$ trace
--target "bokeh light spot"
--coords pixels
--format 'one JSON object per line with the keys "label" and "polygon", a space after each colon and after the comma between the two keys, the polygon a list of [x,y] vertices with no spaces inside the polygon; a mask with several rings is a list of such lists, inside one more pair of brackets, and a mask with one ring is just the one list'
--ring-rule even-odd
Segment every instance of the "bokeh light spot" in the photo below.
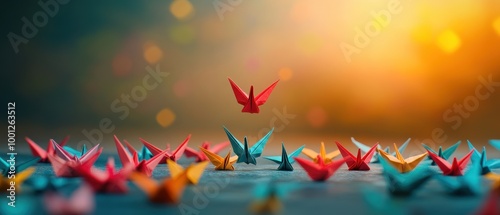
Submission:
{"label": "bokeh light spot", "polygon": [[192,15],[194,11],[193,6],[188,0],[175,0],[171,3],[170,7],[170,11],[174,17],[175,17],[180,20],[184,20],[188,18]]}
{"label": "bokeh light spot", "polygon": [[291,69],[286,67],[282,68],[281,68],[279,72],[279,76],[280,80],[287,81],[291,79],[293,75],[293,73]]}
{"label": "bokeh light spot", "polygon": [[493,22],[493,27],[497,34],[500,36],[500,17],[497,17]]}
{"label": "bokeh light spot", "polygon": [[183,80],[180,80],[173,84],[173,89],[175,96],[180,97],[185,97],[189,92],[190,86],[187,82]]}
{"label": "bokeh light spot", "polygon": [[442,33],[439,36],[437,40],[437,44],[441,49],[443,51],[446,53],[450,54],[455,52],[461,45],[461,40],[459,36],[451,30],[447,30]]}
{"label": "bokeh light spot", "polygon": [[307,120],[312,127],[317,128],[323,127],[326,124],[327,120],[327,114],[325,110],[321,107],[317,106],[316,107],[312,107],[308,112],[306,117],[307,119]]}
{"label": "bokeh light spot", "polygon": [[175,115],[170,109],[166,108],[158,112],[157,116],[156,114],[156,119],[159,125],[160,125],[163,127],[167,127],[171,125],[175,120],[176,116]]}
{"label": "bokeh light spot", "polygon": [[161,49],[157,46],[153,44],[149,44],[151,45],[145,45],[144,50],[144,59],[149,63],[156,63],[162,59],[163,55],[163,53]]}
{"label": "bokeh light spot", "polygon": [[175,26],[169,29],[169,35],[171,40],[177,44],[182,44],[180,45],[186,44],[190,44],[193,40],[195,36],[195,32],[193,28],[191,26],[187,25],[178,25],[180,26]]}

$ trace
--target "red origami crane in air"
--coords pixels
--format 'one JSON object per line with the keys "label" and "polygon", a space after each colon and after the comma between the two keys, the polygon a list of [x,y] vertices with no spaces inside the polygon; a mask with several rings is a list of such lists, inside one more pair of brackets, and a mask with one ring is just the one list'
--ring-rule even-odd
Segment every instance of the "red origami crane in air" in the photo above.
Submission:
{"label": "red origami crane in air", "polygon": [[263,105],[266,102],[272,91],[277,84],[279,80],[278,80],[272,84],[258,95],[254,98],[253,86],[251,86],[250,90],[250,94],[248,95],[229,78],[228,78],[235,96],[238,103],[244,106],[242,110],[242,112],[254,113],[259,113],[259,106]]}
{"label": "red origami crane in air", "polygon": [[472,150],[466,155],[461,159],[459,161],[455,156],[451,164],[444,159],[440,157],[434,153],[428,150],[428,153],[432,160],[436,163],[443,173],[443,175],[454,176],[462,176],[463,172],[467,165],[469,161],[474,150]]}
{"label": "red origami crane in air", "polygon": [[357,157],[352,154],[338,142],[336,142],[337,146],[341,153],[344,158],[349,170],[361,170],[363,171],[370,170],[370,168],[368,164],[373,156],[377,148],[378,144],[378,143],[373,146],[362,158],[361,154],[361,150],[359,149],[358,148]]}
{"label": "red origami crane in air", "polygon": [[151,177],[153,172],[157,165],[161,162],[164,157],[164,154],[168,151],[165,150],[161,153],[157,154],[148,160],[143,160],[139,162],[138,155],[136,151],[126,140],[124,141],[128,149],[132,154],[131,156],[116,136],[114,136],[115,143],[122,166],[130,165],[134,167],[136,171],[144,174],[149,177]]}

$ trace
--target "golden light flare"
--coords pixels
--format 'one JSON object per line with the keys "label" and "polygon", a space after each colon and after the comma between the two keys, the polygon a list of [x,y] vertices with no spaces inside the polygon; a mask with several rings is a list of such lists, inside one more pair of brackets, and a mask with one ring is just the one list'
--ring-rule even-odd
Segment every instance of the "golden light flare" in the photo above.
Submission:
{"label": "golden light flare", "polygon": [[174,26],[169,29],[169,35],[171,40],[177,44],[183,45],[188,44],[189,44],[194,40],[195,36],[195,32],[194,28],[188,25],[177,25],[179,26]]}
{"label": "golden light flare", "polygon": [[149,63],[156,63],[161,60],[163,56],[163,52],[157,45],[151,44],[146,44],[144,47],[144,59]]}
{"label": "golden light flare", "polygon": [[161,126],[163,127],[167,127],[171,125],[175,120],[176,117],[172,110],[168,109],[169,108],[165,108],[163,109],[157,113],[156,118],[157,123]]}
{"label": "golden light flare", "polygon": [[500,16],[498,17],[493,21],[492,25],[497,34],[500,36]]}
{"label": "golden light flare", "polygon": [[180,20],[184,20],[190,18],[193,13],[194,13],[194,9],[193,6],[190,1],[186,0],[175,0],[171,3],[170,7],[170,11],[174,17],[175,17]]}
{"label": "golden light flare", "polygon": [[279,79],[283,81],[287,81],[291,79],[293,75],[293,71],[289,68],[288,67],[284,67],[279,70]]}
{"label": "golden light flare", "polygon": [[444,52],[448,54],[454,53],[455,52],[460,48],[461,44],[461,40],[459,36],[454,32],[450,30],[446,30],[439,35],[437,39],[437,44],[440,49]]}

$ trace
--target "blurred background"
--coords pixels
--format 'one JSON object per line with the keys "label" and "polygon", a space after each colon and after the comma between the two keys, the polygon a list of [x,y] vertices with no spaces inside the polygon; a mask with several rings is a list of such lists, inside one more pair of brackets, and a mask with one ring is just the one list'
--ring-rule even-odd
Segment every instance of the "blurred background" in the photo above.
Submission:
{"label": "blurred background", "polygon": [[[70,1],[42,0],[38,1],[8,1],[1,14],[3,39],[1,52],[3,69],[2,101],[16,101],[16,128],[19,144],[25,144],[23,137],[28,136],[44,146],[49,138],[61,139],[71,134],[70,145],[75,146],[83,141],[112,143],[112,133],[139,145],[138,137],[142,137],[158,145],[169,142],[175,145],[191,133],[193,146],[205,140],[216,142],[227,140],[221,126],[225,125],[241,140],[246,134],[253,142],[274,126],[273,144],[279,149],[279,142],[318,145],[321,140],[330,144],[335,140],[349,142],[351,135],[368,144],[380,142],[385,145],[402,142],[411,136],[417,145],[426,139],[428,144],[444,145],[471,138],[478,145],[487,145],[487,139],[500,139],[500,87],[486,82],[500,82],[500,2],[484,0],[434,1],[426,0],[349,1],[264,0],[170,0]],[[275,81],[280,81],[259,114],[241,113],[242,106],[237,104],[228,82],[228,76],[247,92],[252,84],[257,94]],[[335,149],[333,144],[326,148]]]}

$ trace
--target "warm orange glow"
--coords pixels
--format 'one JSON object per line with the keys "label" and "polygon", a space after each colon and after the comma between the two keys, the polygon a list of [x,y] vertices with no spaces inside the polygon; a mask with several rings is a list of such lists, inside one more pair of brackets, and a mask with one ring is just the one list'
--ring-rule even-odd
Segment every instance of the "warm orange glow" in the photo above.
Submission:
{"label": "warm orange glow", "polygon": [[281,69],[280,68],[279,74],[280,80],[285,81],[287,81],[291,79],[293,75],[293,73],[291,69],[289,68],[285,67]]}
{"label": "warm orange glow", "polygon": [[171,3],[170,7],[170,11],[177,19],[182,20],[186,19],[190,17],[194,11],[193,6],[188,0],[175,0]]}
{"label": "warm orange glow", "polygon": [[461,45],[461,41],[458,35],[454,32],[450,30],[447,30],[442,33],[439,36],[437,40],[437,44],[441,49],[441,50],[449,54],[453,53],[458,50],[458,49]]}
{"label": "warm orange glow", "polygon": [[493,27],[497,34],[500,36],[500,16],[496,18],[493,23]]}
{"label": "warm orange glow", "polygon": [[163,52],[162,51],[158,46],[151,44],[149,45],[145,45],[144,56],[144,58],[147,62],[152,63],[156,63],[161,60],[163,56]]}
{"label": "warm orange glow", "polygon": [[324,126],[326,124],[327,120],[327,114],[325,110],[321,107],[317,106],[310,109],[307,114],[307,119],[310,125],[315,128],[319,128]]}
{"label": "warm orange glow", "polygon": [[166,127],[170,126],[174,122],[176,117],[174,113],[169,109],[168,108],[164,108],[166,109],[162,109],[156,116],[156,119],[159,125],[163,126],[161,127]]}

